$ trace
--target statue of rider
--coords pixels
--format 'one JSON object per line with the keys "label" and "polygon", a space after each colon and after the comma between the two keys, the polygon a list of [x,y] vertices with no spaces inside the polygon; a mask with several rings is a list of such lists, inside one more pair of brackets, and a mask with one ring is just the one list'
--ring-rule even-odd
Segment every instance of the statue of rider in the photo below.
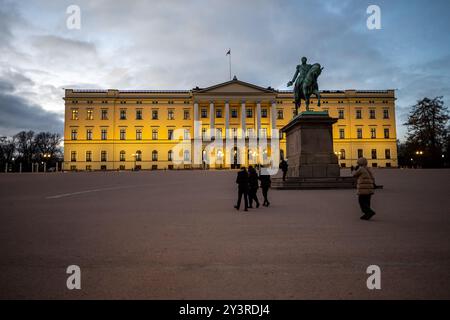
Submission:
{"label": "statue of rider", "polygon": [[294,92],[294,96],[296,101],[300,100],[299,93],[300,95],[302,85],[305,78],[312,65],[311,64],[307,64],[307,58],[302,56],[301,61],[302,63],[296,67],[296,71],[291,82],[290,80],[287,85],[288,87],[293,85],[294,81],[295,81]]}

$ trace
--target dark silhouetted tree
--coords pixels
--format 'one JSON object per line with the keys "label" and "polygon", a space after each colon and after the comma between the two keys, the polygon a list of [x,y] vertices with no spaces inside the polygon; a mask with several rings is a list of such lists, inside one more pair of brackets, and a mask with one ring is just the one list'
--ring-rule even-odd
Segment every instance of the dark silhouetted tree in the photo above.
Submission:
{"label": "dark silhouetted tree", "polygon": [[408,130],[406,143],[409,149],[424,152],[420,155],[412,154],[411,157],[415,157],[416,161],[425,167],[439,167],[443,165],[443,160],[442,155],[447,136],[447,132],[446,128],[449,117],[448,110],[444,104],[442,97],[436,97],[433,99],[425,98],[419,101],[413,106],[406,123]]}

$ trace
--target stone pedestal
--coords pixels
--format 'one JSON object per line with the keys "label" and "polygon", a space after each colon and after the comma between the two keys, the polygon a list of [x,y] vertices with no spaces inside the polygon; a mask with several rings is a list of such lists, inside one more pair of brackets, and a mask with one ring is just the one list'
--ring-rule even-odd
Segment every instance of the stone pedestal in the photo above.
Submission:
{"label": "stone pedestal", "polygon": [[332,125],[338,120],[329,116],[327,112],[303,112],[292,120],[289,124],[282,128],[282,132],[286,135],[286,146],[287,144],[286,156],[288,160],[288,165],[287,181],[278,181],[278,179],[274,179],[274,187],[283,189],[325,188],[354,188],[354,181],[352,177],[340,177],[340,170],[337,157],[334,152],[333,147],[333,142]]}

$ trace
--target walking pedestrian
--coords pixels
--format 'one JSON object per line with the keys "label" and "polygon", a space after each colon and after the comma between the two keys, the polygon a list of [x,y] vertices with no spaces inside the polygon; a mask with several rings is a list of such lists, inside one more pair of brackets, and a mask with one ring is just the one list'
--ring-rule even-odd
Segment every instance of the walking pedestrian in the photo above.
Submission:
{"label": "walking pedestrian", "polygon": [[258,184],[258,174],[254,167],[249,165],[248,169],[248,173],[249,191],[248,190],[249,196],[248,195],[249,201],[249,208],[253,208],[253,201],[255,201],[256,207],[257,208],[259,208],[260,204],[257,196]]}
{"label": "walking pedestrian", "polygon": [[268,200],[268,191],[271,185],[271,180],[270,176],[266,171],[265,173],[263,169],[259,176],[259,180],[261,181],[261,186],[262,192],[264,199],[263,206],[269,207],[270,203]]}
{"label": "walking pedestrian", "polygon": [[241,167],[241,170],[238,172],[236,182],[238,185],[238,198],[237,205],[234,207],[238,210],[239,210],[241,202],[242,197],[244,197],[244,205],[245,203],[244,211],[248,211],[248,175],[247,171],[245,167]]}
{"label": "walking pedestrian", "polygon": [[376,213],[371,208],[371,197],[374,193],[375,185],[375,180],[373,174],[367,166],[367,159],[362,157],[357,160],[358,168],[353,175],[357,180],[357,191],[358,199],[361,211],[365,214],[359,218],[363,220],[368,220],[372,218]]}
{"label": "walking pedestrian", "polygon": [[279,167],[282,171],[283,175],[282,180],[285,181],[286,179],[286,177],[288,169],[288,164],[286,160],[284,159],[282,159],[280,163]]}

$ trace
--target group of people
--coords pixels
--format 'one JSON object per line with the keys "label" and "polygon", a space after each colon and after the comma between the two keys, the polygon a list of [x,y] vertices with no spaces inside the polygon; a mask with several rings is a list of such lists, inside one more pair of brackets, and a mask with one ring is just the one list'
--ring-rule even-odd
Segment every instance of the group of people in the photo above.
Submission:
{"label": "group of people", "polygon": [[[261,173],[261,168],[259,174],[253,166],[249,166],[247,171],[245,167],[241,168],[237,175],[236,183],[238,184],[238,200],[235,207],[238,211],[240,208],[242,197],[244,198],[244,211],[248,211],[248,208],[253,208],[253,201],[257,209],[261,205],[258,199],[257,192],[260,184],[264,200],[263,205],[268,207],[270,203],[268,200],[268,191],[271,185],[271,180],[270,175]],[[357,160],[357,168],[352,167],[353,176],[357,179],[357,192],[359,205],[363,214],[359,219],[366,220],[370,220],[376,213],[371,207],[371,198],[376,187],[374,175],[367,166],[368,162],[366,158],[362,157]],[[288,166],[287,161],[283,160],[280,164],[283,174],[283,182],[285,179]]]}
{"label": "group of people", "polygon": [[266,173],[262,173],[261,166],[259,175],[257,171],[253,166],[249,166],[248,170],[244,167],[238,172],[236,182],[238,185],[238,199],[237,203],[235,207],[239,211],[242,199],[244,197],[244,211],[248,211],[248,208],[253,208],[253,203],[255,203],[255,207],[259,209],[260,203],[257,194],[260,185],[262,190],[262,194],[264,199],[263,206],[269,207],[270,203],[268,199],[268,191],[271,185],[271,180],[270,175]]}

